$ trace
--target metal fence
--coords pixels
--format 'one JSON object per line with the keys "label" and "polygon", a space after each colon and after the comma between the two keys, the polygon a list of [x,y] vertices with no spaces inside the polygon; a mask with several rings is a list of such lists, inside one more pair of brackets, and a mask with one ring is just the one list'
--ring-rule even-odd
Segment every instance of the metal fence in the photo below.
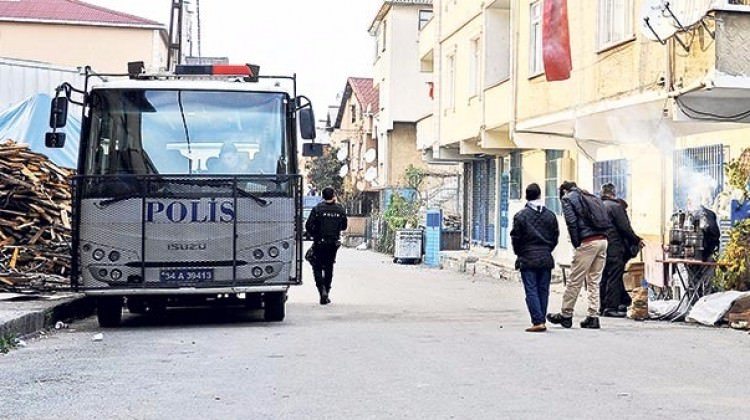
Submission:
{"label": "metal fence", "polygon": [[627,200],[629,191],[628,187],[629,171],[629,165],[627,159],[618,159],[596,162],[595,161],[593,169],[593,181],[594,189],[593,193],[599,194],[602,186],[608,183],[615,185],[617,197],[623,199]]}
{"label": "metal fence", "polygon": [[674,188],[673,201],[674,209],[687,208],[689,203],[695,206],[707,201],[713,201],[723,188],[724,180],[724,169],[725,155],[729,148],[719,144],[707,146],[683,149],[674,152],[673,184]]}

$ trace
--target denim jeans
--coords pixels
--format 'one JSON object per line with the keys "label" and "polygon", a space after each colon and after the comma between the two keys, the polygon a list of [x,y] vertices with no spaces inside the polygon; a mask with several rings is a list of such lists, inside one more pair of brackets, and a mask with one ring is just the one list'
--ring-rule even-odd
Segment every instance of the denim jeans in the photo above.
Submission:
{"label": "denim jeans", "polygon": [[544,324],[547,311],[551,278],[551,270],[547,269],[538,269],[536,270],[521,270],[521,276],[523,281],[526,297],[526,303],[531,317],[532,325]]}

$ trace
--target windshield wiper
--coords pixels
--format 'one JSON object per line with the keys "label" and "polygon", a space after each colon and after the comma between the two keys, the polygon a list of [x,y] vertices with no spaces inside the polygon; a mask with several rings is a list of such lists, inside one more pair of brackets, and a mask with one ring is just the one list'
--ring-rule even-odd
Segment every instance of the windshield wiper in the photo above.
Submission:
{"label": "windshield wiper", "polygon": [[142,194],[139,192],[135,193],[130,193],[114,198],[102,200],[97,203],[95,203],[96,207],[100,208],[104,208],[116,203],[122,201],[134,198],[141,198]]}
{"label": "windshield wiper", "polygon": [[271,204],[270,201],[264,199],[256,195],[246,191],[238,187],[237,190],[239,195],[244,198],[249,198],[253,200],[257,203],[262,207],[266,207]]}
{"label": "windshield wiper", "polygon": [[182,90],[178,90],[178,103],[184,130],[188,151],[188,165],[189,163],[188,173],[192,175],[192,154],[190,137],[182,100]]}

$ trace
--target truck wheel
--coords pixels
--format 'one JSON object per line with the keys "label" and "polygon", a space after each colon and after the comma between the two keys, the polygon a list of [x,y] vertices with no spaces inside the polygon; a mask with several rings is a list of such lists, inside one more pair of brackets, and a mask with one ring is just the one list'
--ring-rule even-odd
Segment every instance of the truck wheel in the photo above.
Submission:
{"label": "truck wheel", "polygon": [[285,314],[286,292],[281,292],[277,293],[267,293],[264,297],[264,307],[265,305],[264,318],[266,322],[279,322],[284,320]]}
{"label": "truck wheel", "polygon": [[247,293],[245,297],[245,305],[246,309],[251,310],[255,310],[263,308],[263,296],[259,293]]}
{"label": "truck wheel", "polygon": [[116,327],[120,324],[122,317],[122,307],[123,301],[122,297],[106,297],[102,298],[99,298],[97,302],[97,318],[100,327],[105,328]]}
{"label": "truck wheel", "polygon": [[126,301],[126,305],[129,312],[133,314],[145,314],[147,311],[146,301],[141,298],[133,297],[128,297]]}

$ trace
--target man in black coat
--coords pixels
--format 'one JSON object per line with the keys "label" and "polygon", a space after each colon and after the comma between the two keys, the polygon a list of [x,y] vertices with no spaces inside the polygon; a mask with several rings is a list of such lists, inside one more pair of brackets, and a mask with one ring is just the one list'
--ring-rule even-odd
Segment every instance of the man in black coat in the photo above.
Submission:
{"label": "man in black coat", "polygon": [[626,263],[632,258],[631,249],[639,247],[643,241],[634,232],[626,212],[627,204],[623,201],[617,198],[615,186],[610,183],[602,185],[601,196],[612,223],[611,227],[607,232],[608,243],[607,252],[607,257],[600,289],[601,303],[601,315],[607,317],[625,317],[627,306],[631,304],[631,299],[624,287],[623,279]]}
{"label": "man in black coat", "polygon": [[525,331],[529,332],[546,332],[545,317],[547,309],[551,276],[551,270],[555,267],[552,252],[558,244],[559,230],[557,219],[554,213],[544,206],[539,185],[532,183],[526,189],[526,206],[514,216],[512,229],[510,234],[514,252],[517,256],[516,269],[520,269],[526,296],[526,302],[531,318],[532,326]]}
{"label": "man in black coat", "polygon": [[337,251],[340,246],[340,232],[347,229],[347,218],[345,210],[336,200],[334,189],[330,187],[325,187],[322,192],[323,201],[313,208],[305,224],[305,229],[313,238],[313,250],[314,258],[312,264],[316,285],[320,295],[320,304],[325,305],[330,303],[329,295],[331,288],[334,267]]}

